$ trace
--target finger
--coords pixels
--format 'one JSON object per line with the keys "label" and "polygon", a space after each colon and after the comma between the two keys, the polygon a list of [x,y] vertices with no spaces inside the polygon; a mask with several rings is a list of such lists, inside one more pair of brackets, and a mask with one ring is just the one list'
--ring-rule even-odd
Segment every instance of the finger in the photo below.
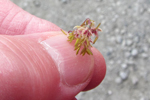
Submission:
{"label": "finger", "polygon": [[101,53],[95,48],[92,48],[92,50],[94,57],[94,70],[92,78],[89,84],[88,85],[83,91],[86,91],[94,88],[100,84],[104,78],[106,73],[106,65],[105,60]]}
{"label": "finger", "polygon": [[1,35],[0,38],[0,86],[1,92],[0,94],[1,100],[23,100],[21,99],[30,100],[72,100],[75,96],[78,93],[86,87],[90,81],[92,77],[94,68],[94,60],[93,56],[86,55],[84,56],[76,55],[74,49],[74,45],[66,41],[67,37],[63,35],[59,32],[52,32],[54,33],[49,33],[26,35],[13,36],[13,37],[7,35]]}
{"label": "finger", "polygon": [[0,0],[0,6],[1,4],[0,9],[0,34],[11,35],[20,35],[25,34],[38,33],[43,32],[56,31],[60,30],[60,28],[52,23],[42,19],[36,17],[23,10],[10,1],[8,0]]}

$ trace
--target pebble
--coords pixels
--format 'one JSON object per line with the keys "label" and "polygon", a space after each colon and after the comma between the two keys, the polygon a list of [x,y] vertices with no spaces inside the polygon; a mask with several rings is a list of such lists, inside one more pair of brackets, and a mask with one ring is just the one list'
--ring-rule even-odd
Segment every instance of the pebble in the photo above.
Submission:
{"label": "pebble", "polygon": [[120,44],[121,44],[123,40],[121,36],[117,36],[116,38],[116,42]]}
{"label": "pebble", "polygon": [[131,54],[133,57],[137,56],[138,54],[138,50],[136,49],[132,49]]}
{"label": "pebble", "polygon": [[33,2],[36,7],[40,7],[41,5],[40,1],[36,0],[33,1]]}
{"label": "pebble", "polygon": [[123,28],[120,33],[123,34],[126,32],[125,28],[124,30]]}
{"label": "pebble", "polygon": [[144,46],[143,49],[144,52],[148,52],[149,49],[148,46]]}
{"label": "pebble", "polygon": [[141,54],[142,58],[146,59],[147,57],[148,59],[148,54],[147,53],[143,53]]}
{"label": "pebble", "polygon": [[61,0],[62,3],[67,3],[67,0]]}
{"label": "pebble", "polygon": [[121,71],[119,74],[119,76],[120,76],[122,80],[126,80],[128,77],[128,72]]}
{"label": "pebble", "polygon": [[122,79],[119,77],[118,76],[115,80],[116,83],[118,84],[122,83]]}
{"label": "pebble", "polygon": [[101,8],[97,8],[96,10],[99,14],[101,12]]}
{"label": "pebble", "polygon": [[126,60],[127,64],[130,66],[135,66],[135,62],[131,60]]}
{"label": "pebble", "polygon": [[112,95],[112,91],[110,90],[108,90],[108,95]]}
{"label": "pebble", "polygon": [[131,56],[130,52],[125,52],[125,57],[128,58]]}
{"label": "pebble", "polygon": [[115,4],[118,6],[120,6],[121,2],[119,1]]}
{"label": "pebble", "polygon": [[140,100],[150,100],[145,98],[146,97],[141,97]]}
{"label": "pebble", "polygon": [[137,77],[132,77],[132,83],[133,85],[137,85],[139,80],[138,79]]}
{"label": "pebble", "polygon": [[124,69],[126,69],[128,67],[127,64],[124,63],[120,66]]}
{"label": "pebble", "polygon": [[108,57],[112,55],[112,52],[110,51],[109,50],[106,54]]}
{"label": "pebble", "polygon": [[116,38],[115,37],[111,37],[109,40],[112,42],[115,42]]}
{"label": "pebble", "polygon": [[131,40],[127,40],[126,43],[127,46],[131,46],[133,43],[133,41]]}
{"label": "pebble", "polygon": [[149,7],[147,11],[148,11],[149,14],[150,12],[150,8]]}
{"label": "pebble", "polygon": [[106,54],[107,56],[111,56],[113,52],[113,48],[112,47],[108,47],[108,50]]}
{"label": "pebble", "polygon": [[27,7],[28,5],[27,1],[26,3],[25,1],[23,4],[24,7]]}
{"label": "pebble", "polygon": [[139,36],[135,36],[133,39],[133,40],[135,43],[139,43],[140,41],[140,37]]}
{"label": "pebble", "polygon": [[124,15],[127,13],[124,11],[122,11],[121,14]]}
{"label": "pebble", "polygon": [[132,33],[128,33],[127,37],[128,36],[129,39],[130,37],[132,39],[134,37]]}
{"label": "pebble", "polygon": [[109,62],[112,66],[114,64],[114,60],[110,60]]}
{"label": "pebble", "polygon": [[[115,29],[115,33],[117,33],[117,34],[120,33],[120,31],[119,28],[117,28]],[[116,15],[117,16],[117,15]],[[117,17],[116,18],[117,18]]]}

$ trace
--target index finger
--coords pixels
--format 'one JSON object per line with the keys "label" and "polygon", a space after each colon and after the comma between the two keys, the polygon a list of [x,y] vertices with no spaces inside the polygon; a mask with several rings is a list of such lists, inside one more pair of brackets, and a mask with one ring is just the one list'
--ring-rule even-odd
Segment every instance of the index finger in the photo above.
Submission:
{"label": "index finger", "polygon": [[15,4],[8,0],[0,0],[0,6],[1,4],[0,9],[0,34],[11,35],[20,35],[36,33],[45,32],[55,31],[59,31],[60,29],[59,27],[52,23],[47,21],[34,16],[25,11],[19,7],[15,5]]}

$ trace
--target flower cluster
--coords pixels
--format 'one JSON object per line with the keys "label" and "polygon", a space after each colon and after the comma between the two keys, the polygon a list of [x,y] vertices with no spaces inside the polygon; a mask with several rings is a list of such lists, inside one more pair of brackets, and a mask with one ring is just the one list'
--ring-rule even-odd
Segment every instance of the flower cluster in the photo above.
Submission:
{"label": "flower cluster", "polygon": [[[65,35],[69,35],[68,36],[68,41],[71,42],[74,40],[76,40],[75,45],[74,51],[75,49],[76,51],[76,55],[78,54],[81,48],[83,48],[80,53],[81,55],[85,55],[86,53],[90,55],[94,55],[93,54],[90,49],[92,46],[91,44],[93,44],[97,41],[98,37],[98,31],[103,31],[99,28],[100,24],[99,23],[97,27],[95,27],[95,23],[92,19],[91,21],[89,18],[85,20],[80,26],[77,26],[73,27],[76,28],[72,31],[69,31],[68,34],[67,34],[62,30],[61,30]],[[92,41],[91,36],[92,36],[94,35],[97,37],[93,40],[95,41]]]}

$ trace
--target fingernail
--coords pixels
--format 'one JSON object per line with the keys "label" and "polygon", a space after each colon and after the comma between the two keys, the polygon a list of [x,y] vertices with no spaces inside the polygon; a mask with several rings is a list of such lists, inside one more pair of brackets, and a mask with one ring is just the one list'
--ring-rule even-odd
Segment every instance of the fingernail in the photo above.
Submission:
{"label": "fingernail", "polygon": [[42,43],[41,43],[47,51],[54,61],[57,67],[60,74],[61,82],[65,84],[70,86],[75,85],[81,84],[82,83],[86,81],[90,76],[93,70],[94,63],[94,59],[92,55],[86,55],[84,56],[80,55],[76,55],[76,51],[74,51],[74,44],[67,41],[67,37],[64,35],[56,35],[58,36],[53,36],[49,38],[46,40],[42,41]]}

